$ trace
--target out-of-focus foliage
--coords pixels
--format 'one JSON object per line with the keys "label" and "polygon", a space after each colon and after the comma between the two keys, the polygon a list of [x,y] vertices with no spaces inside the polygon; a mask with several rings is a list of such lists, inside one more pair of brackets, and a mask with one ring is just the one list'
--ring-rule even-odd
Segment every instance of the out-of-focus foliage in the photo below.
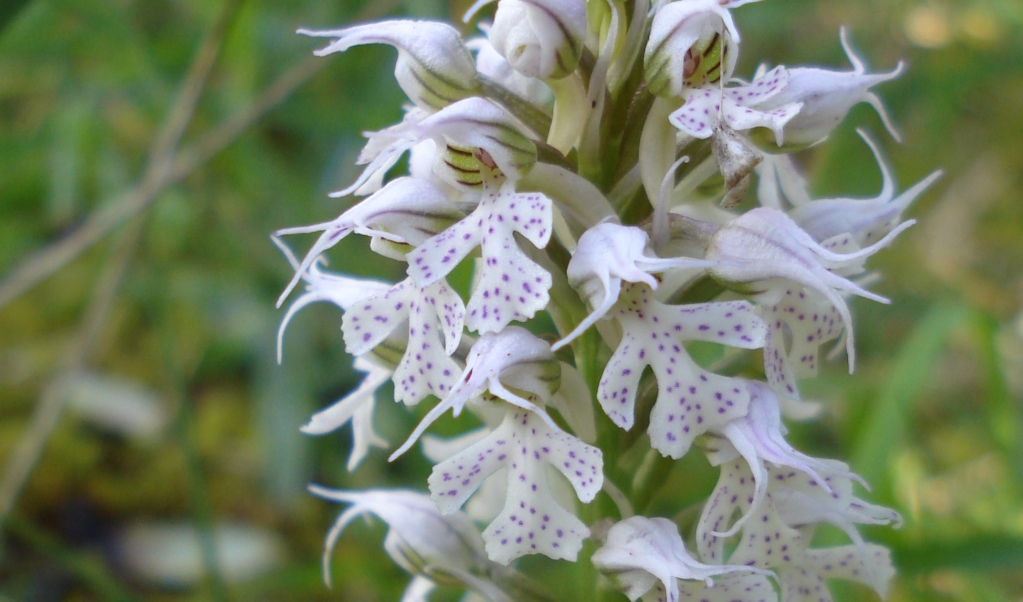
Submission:
{"label": "out-of-focus foliage", "polygon": [[[415,453],[390,466],[378,451],[354,475],[345,472],[348,432],[311,440],[297,430],[310,414],[359,382],[338,334],[339,311],[323,305],[297,316],[285,342],[284,369],[275,365],[274,338],[280,314],[272,303],[292,272],[267,237],[276,228],[331,219],[351,202],[325,196],[352,181],[361,132],[398,121],[404,97],[393,82],[393,49],[370,47],[323,59],[306,82],[178,183],[163,188],[148,207],[56,273],[0,308],[0,465],[10,464],[44,394],[62,374],[86,323],[99,327],[68,386],[68,401],[4,527],[0,595],[17,600],[397,600],[407,579],[380,550],[383,527],[352,528],[334,553],[334,591],[324,588],[318,567],[323,535],[338,509],[303,492],[307,481],[348,488],[424,483],[429,464]],[[908,212],[921,223],[875,260],[888,278],[873,288],[893,299],[891,307],[855,302],[859,370],[850,377],[838,361],[805,386],[826,405],[825,418],[792,429],[801,449],[850,461],[876,487],[871,499],[897,507],[908,519],[902,531],[870,533],[893,548],[900,568],[892,600],[1016,600],[1023,589],[1023,242],[1023,111],[1023,5],[1016,1],[767,0],[738,11],[746,57],[771,56],[777,63],[845,66],[837,31],[844,23],[871,66],[882,71],[904,58],[908,73],[879,90],[900,127],[906,144],[884,143],[901,183],[912,183],[939,166],[947,176]],[[220,1],[30,0],[4,4],[0,17],[0,285],[45,246],[73,235],[93,213],[118,204],[138,184],[198,47],[223,11]],[[281,75],[295,72],[318,42],[292,34],[296,28],[341,25],[366,15],[404,14],[457,20],[469,2],[250,0],[229,15],[227,34],[179,147],[187,150],[246,109]],[[230,527],[242,550],[267,547],[258,576],[238,577],[235,556],[185,551],[201,558],[188,578],[163,587],[141,577],[123,542],[140,525],[195,525],[208,545]],[[883,131],[871,109],[860,105],[826,144],[801,154],[818,196],[876,194],[881,177],[854,127]],[[653,510],[705,497],[714,482],[712,470],[687,459],[669,473],[671,500],[652,500]],[[367,253],[364,241],[352,236],[330,254],[349,273],[398,279],[402,266]],[[399,407],[382,404],[375,423],[392,444],[411,429],[415,418]],[[568,565],[552,568],[543,582],[564,595],[574,586]],[[91,322],[96,298],[114,290],[110,309]],[[125,258],[125,275],[110,288],[109,267]],[[749,76],[757,66],[740,61],[738,75]],[[848,589],[845,599],[868,599],[862,590]]]}

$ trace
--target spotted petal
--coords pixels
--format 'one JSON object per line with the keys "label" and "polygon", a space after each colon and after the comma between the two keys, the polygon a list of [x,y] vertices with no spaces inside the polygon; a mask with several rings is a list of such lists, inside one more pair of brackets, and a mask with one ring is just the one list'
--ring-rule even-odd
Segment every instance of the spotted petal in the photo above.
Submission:
{"label": "spotted petal", "polygon": [[841,316],[836,308],[817,292],[798,286],[786,288],[785,294],[777,304],[760,306],[760,312],[768,326],[769,334],[764,348],[765,370],[768,382],[779,393],[799,399],[797,380],[817,376],[819,346],[840,337],[843,327]]}
{"label": "spotted petal", "polygon": [[649,432],[652,446],[666,456],[679,459],[687,452],[695,437],[744,415],[750,395],[738,381],[710,373],[699,367],[689,356],[684,347],[685,341],[704,340],[744,348],[756,348],[763,345],[766,329],[749,303],[743,301],[680,306],[664,305],[653,299],[651,289],[644,284],[632,284],[625,288],[614,311],[624,333],[620,344],[605,368],[598,390],[598,399],[605,412],[619,426],[628,430],[633,425],[635,400],[641,374],[646,366],[651,366],[658,383],[658,398],[651,412]]}
{"label": "spotted petal", "polygon": [[[755,480],[749,465],[741,459],[722,464],[719,479],[714,490],[704,506],[696,531],[697,548],[702,559],[709,563],[739,562],[745,559],[762,568],[771,568],[780,563],[797,562],[801,557],[803,549],[809,542],[804,543],[802,534],[797,530],[783,523],[769,503],[762,503],[754,509]],[[754,532],[752,538],[745,532],[742,540],[731,556],[726,558],[724,550],[725,538],[714,534],[728,531],[737,512],[744,516],[756,510],[744,531]]]}
{"label": "spotted petal", "polygon": [[552,231],[552,202],[540,193],[515,193],[512,183],[507,183],[498,190],[490,190],[483,198],[474,212],[463,220],[427,241],[408,255],[408,273],[419,285],[426,286],[445,276],[478,245],[482,250],[482,263],[479,281],[468,303],[467,327],[482,334],[500,331],[513,320],[527,320],[547,305],[552,281],[549,273],[526,256],[517,245],[514,234],[519,234],[539,249],[547,245]]}
{"label": "spotted petal", "polygon": [[394,374],[395,400],[414,405],[431,394],[443,397],[454,384],[460,371],[458,365],[448,356],[456,349],[460,339],[464,310],[460,297],[442,280],[424,288],[417,287],[410,279],[406,279],[383,294],[370,298],[352,307],[344,316],[342,329],[348,352],[357,356],[366,353],[386,339],[389,334],[408,320],[408,342],[406,350]]}
{"label": "spotted petal", "polygon": [[784,439],[785,429],[782,423],[778,396],[765,384],[755,381],[743,381],[751,397],[746,415],[723,426],[716,432],[725,437],[750,466],[755,484],[754,497],[750,510],[727,531],[718,535],[724,537],[734,534],[761,504],[767,492],[768,485],[767,462],[781,468],[793,468],[821,484],[827,494],[834,493],[821,473],[846,479],[857,480],[866,485],[859,476],[847,471],[840,471],[830,464],[797,451]]}
{"label": "spotted petal", "polygon": [[[778,598],[768,577],[761,574],[733,573],[714,579],[712,586],[700,581],[679,581],[679,600],[684,602],[688,601],[709,602],[776,602]],[[668,598],[662,584],[658,584],[642,598],[644,602],[667,602]]]}
{"label": "spotted petal", "polygon": [[721,89],[712,87],[696,89],[688,93],[685,104],[669,116],[670,123],[687,134],[696,138],[705,139],[711,137],[720,120],[736,131],[743,131],[758,127],[766,127],[773,131],[778,145],[783,144],[783,129],[786,123],[799,113],[801,103],[791,103],[767,110],[759,110],[755,107],[776,95],[788,84],[787,70],[780,66],[753,82],[734,88]]}
{"label": "spotted petal", "polygon": [[[359,301],[376,294],[386,291],[390,285],[379,281],[353,278],[320,270],[320,266],[326,263],[322,255],[312,262],[301,277],[306,283],[306,292],[290,305],[282,320],[278,330],[277,345],[277,359],[279,364],[282,360],[283,338],[288,325],[295,314],[309,304],[324,301],[332,303],[345,310]],[[280,248],[293,268],[297,270],[300,264],[290,249],[278,238],[272,237],[274,244]]]}
{"label": "spotted petal", "polygon": [[474,493],[487,478],[503,467],[507,469],[507,495],[504,509],[483,533],[487,553],[492,560],[505,564],[523,555],[541,553],[553,558],[574,561],[589,530],[579,519],[558,504],[552,495],[547,475],[547,465],[557,468],[571,483],[581,501],[589,503],[600,489],[603,481],[601,451],[567,434],[553,429],[531,411],[510,410],[504,422],[483,440],[436,466],[428,481],[434,499],[444,512],[454,512]]}
{"label": "spotted petal", "polygon": [[826,585],[826,580],[837,579],[858,582],[873,588],[882,599],[886,598],[889,583],[895,572],[888,549],[874,544],[866,544],[863,550],[851,545],[819,549],[807,550],[802,566],[794,566],[785,570],[782,574],[781,583],[785,602],[829,602],[831,597]]}

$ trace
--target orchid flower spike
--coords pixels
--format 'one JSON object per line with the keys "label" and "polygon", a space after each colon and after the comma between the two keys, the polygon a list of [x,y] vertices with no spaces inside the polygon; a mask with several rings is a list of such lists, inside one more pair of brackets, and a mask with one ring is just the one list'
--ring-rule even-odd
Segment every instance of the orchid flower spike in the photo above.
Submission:
{"label": "orchid flower spike", "polygon": [[[380,281],[353,278],[323,271],[319,267],[327,262],[323,257],[319,255],[300,276],[306,283],[307,291],[291,304],[281,322],[277,336],[277,362],[282,363],[283,339],[288,325],[296,313],[308,305],[316,302],[325,301],[332,303],[345,310],[361,300],[386,290],[390,285]],[[292,268],[298,270],[300,264],[290,248],[274,235],[271,240],[284,253]]]}
{"label": "orchid flower spike", "polygon": [[618,301],[622,282],[644,283],[656,291],[658,282],[653,273],[678,268],[706,269],[714,263],[686,257],[668,258],[657,258],[649,249],[649,236],[640,228],[604,222],[586,231],[580,238],[567,270],[568,281],[594,309],[575,329],[552,347],[555,352],[576,338],[605,315]]}
{"label": "orchid flower spike", "polygon": [[423,21],[392,20],[365,24],[334,30],[317,30],[299,29],[297,33],[308,36],[335,38],[331,44],[315,53],[318,57],[345,51],[354,46],[369,44],[386,44],[395,47],[399,53],[395,69],[395,77],[400,87],[416,105],[427,111],[440,109],[458,100],[471,96],[475,87],[476,70],[472,57],[454,28],[444,23]]}
{"label": "orchid flower spike", "polygon": [[650,34],[644,55],[644,64],[647,86],[652,94],[667,97],[682,97],[685,87],[693,88],[730,80],[738,55],[740,37],[729,10],[750,1],[688,0],[672,3],[657,9],[652,21]]}
{"label": "orchid flower spike", "polygon": [[820,243],[844,234],[850,235],[858,248],[872,243],[892,231],[898,225],[904,210],[944,174],[941,170],[936,170],[901,194],[896,196],[894,178],[880,151],[877,143],[863,130],[859,128],[858,133],[870,148],[881,171],[882,179],[882,188],[878,196],[872,199],[827,199],[808,202],[793,208],[788,214],[799,226]]}
{"label": "orchid flower spike", "polygon": [[509,326],[497,333],[487,334],[478,339],[467,356],[465,370],[443,399],[422,420],[403,445],[390,456],[390,462],[404,454],[433,422],[451,408],[456,418],[470,399],[478,397],[487,391],[511,405],[536,413],[554,430],[561,431],[541,406],[509,389],[511,387],[545,403],[560,385],[560,365],[555,359],[548,344],[521,327]]}
{"label": "orchid flower spike", "polygon": [[274,236],[323,232],[296,268],[296,273],[277,301],[278,308],[306,273],[319,256],[353,232],[374,238],[384,239],[396,243],[417,246],[428,238],[462,217],[461,213],[445,195],[428,182],[414,178],[402,177],[391,182],[380,190],[343,213],[333,221],[313,225],[283,229],[276,232]]}
{"label": "orchid flower spike", "polygon": [[[815,479],[829,495],[832,491],[822,475],[832,473],[833,467],[824,461],[806,455],[794,449],[784,438],[786,430],[781,420],[781,413],[778,395],[762,382],[744,380],[745,386],[751,397],[746,415],[730,422],[717,429],[717,434],[727,439],[733,449],[721,450],[707,454],[713,465],[717,465],[733,460],[736,454],[740,455],[749,465],[755,485],[753,499],[747,512],[726,532],[713,534],[718,537],[727,537],[735,534],[750,517],[758,511],[767,493],[768,483],[766,461],[776,466],[793,468]],[[848,471],[834,473],[843,478],[856,480],[869,488],[862,478]]]}
{"label": "orchid flower spike", "polygon": [[356,161],[359,165],[367,164],[365,170],[349,187],[331,194],[332,197],[342,197],[357,191],[372,180],[379,179],[407,151],[424,140],[432,139],[436,144],[435,172],[453,186],[478,193],[484,187],[484,175],[492,171],[514,182],[527,174],[538,159],[535,145],[518,122],[502,108],[483,98],[471,97],[452,104],[429,116],[420,110],[412,110],[401,123],[383,130],[366,134],[369,140]]}
{"label": "orchid flower spike", "polygon": [[860,265],[863,259],[872,255],[888,245],[901,232],[914,224],[915,220],[906,221],[872,245],[852,253],[837,253],[829,250],[818,243],[785,214],[775,209],[760,207],[745,213],[719,229],[711,238],[706,257],[719,263],[710,269],[710,275],[727,287],[739,292],[753,294],[763,305],[773,305],[779,301],[793,281],[821,294],[838,310],[846,331],[846,343],[850,372],[854,370],[855,356],[851,316],[847,305],[840,293],[850,293],[882,303],[889,303],[887,299],[866,290],[831,270]]}
{"label": "orchid flower spike", "polygon": [[327,535],[323,560],[324,581],[330,586],[330,555],[345,528],[357,517],[375,515],[389,526],[384,545],[386,551],[396,563],[413,575],[421,575],[445,585],[467,588],[482,594],[492,600],[510,602],[510,598],[484,577],[490,565],[483,548],[483,543],[473,522],[463,513],[441,514],[429,496],[412,490],[385,490],[348,491],[328,489],[315,484],[308,486],[311,492],[325,499],[350,505],[338,518]]}
{"label": "orchid flower spike", "polygon": [[[771,585],[763,575],[771,575],[770,571],[744,566],[720,565],[707,565],[694,560],[686,550],[677,526],[668,519],[635,516],[615,524],[609,531],[604,545],[593,554],[592,561],[595,567],[614,581],[630,600],[635,601],[655,587],[658,581],[666,596],[666,602],[678,602],[680,594],[679,579],[686,591],[708,589],[712,593],[734,593],[750,587],[743,599],[757,599],[749,596],[774,594]],[[745,573],[742,587],[716,582],[711,578],[732,573]]]}
{"label": "orchid flower spike", "polygon": [[527,77],[543,79],[560,79],[574,72],[579,62],[584,45],[587,25],[585,0],[500,0],[488,39],[496,51],[502,55],[517,72]]}
{"label": "orchid flower spike", "polygon": [[849,41],[847,28],[840,29],[840,38],[844,51],[854,69],[850,71],[836,71],[811,67],[789,69],[788,85],[775,96],[764,101],[760,107],[764,110],[778,109],[795,102],[802,105],[798,115],[787,123],[784,130],[786,144],[796,146],[810,145],[826,138],[845,117],[853,106],[861,102],[867,102],[877,111],[886,128],[895,140],[899,141],[900,137],[892,123],[879,97],[869,89],[874,86],[893,80],[902,74],[904,65],[901,61],[889,73],[869,74],[863,60],[856,55]]}

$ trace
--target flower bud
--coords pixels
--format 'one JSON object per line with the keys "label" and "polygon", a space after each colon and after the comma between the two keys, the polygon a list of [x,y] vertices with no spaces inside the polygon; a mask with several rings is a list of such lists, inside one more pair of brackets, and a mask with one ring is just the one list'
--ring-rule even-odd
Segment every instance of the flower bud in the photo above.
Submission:
{"label": "flower bud", "polygon": [[726,81],[731,77],[738,54],[739,35],[727,7],[739,5],[739,2],[720,2],[716,0],[687,0],[670,4],[658,10],[654,17],[644,59],[646,80],[650,92],[658,96],[682,97],[684,87],[694,87]]}
{"label": "flower bud", "polygon": [[799,146],[813,144],[827,137],[844,118],[855,104],[866,102],[873,106],[894,138],[899,138],[880,99],[869,88],[894,79],[902,74],[903,66],[901,62],[889,73],[868,74],[864,63],[853,51],[849,43],[847,32],[844,27],[840,34],[842,44],[848,58],[854,67],[852,71],[836,71],[817,68],[790,68],[788,85],[778,94],[761,105],[762,110],[775,109],[789,103],[803,103],[798,115],[785,124],[784,133],[785,143],[789,146]]}
{"label": "flower bud", "polygon": [[337,38],[328,46],[314,53],[319,57],[336,52],[343,52],[354,46],[379,43],[391,45],[400,52],[395,69],[395,76],[400,87],[417,106],[427,110],[437,110],[458,100],[471,96],[475,85],[476,70],[472,57],[455,29],[443,23],[393,20],[366,24],[335,30],[298,30],[299,34],[311,36]]}
{"label": "flower bud", "polygon": [[496,51],[504,57],[515,71],[525,76],[543,79],[559,79],[568,75],[576,69],[583,49],[586,32],[586,4],[581,0],[500,0],[490,34],[490,42]]}

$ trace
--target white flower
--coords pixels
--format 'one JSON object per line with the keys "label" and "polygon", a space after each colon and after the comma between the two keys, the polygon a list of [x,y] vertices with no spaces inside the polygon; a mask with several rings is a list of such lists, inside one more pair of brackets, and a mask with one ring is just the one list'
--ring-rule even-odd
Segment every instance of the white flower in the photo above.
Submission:
{"label": "white flower", "polygon": [[683,580],[682,586],[689,594],[693,589],[712,595],[716,593],[731,594],[728,584],[713,581],[712,577],[739,572],[760,574],[742,576],[746,585],[761,595],[772,593],[771,586],[762,575],[770,572],[745,566],[707,565],[698,562],[689,555],[676,525],[668,519],[635,516],[615,524],[608,533],[606,543],[591,556],[594,566],[603,573],[610,576],[631,601],[635,601],[655,587],[659,581],[667,602],[677,602],[679,598],[679,580]]}
{"label": "white flower", "polygon": [[400,87],[416,105],[428,110],[435,110],[472,95],[475,85],[476,70],[472,58],[455,29],[447,24],[437,22],[394,20],[365,24],[334,30],[315,30],[299,29],[297,33],[310,36],[336,38],[329,46],[315,52],[318,57],[337,52],[343,52],[354,46],[380,43],[394,46],[400,52],[395,69],[395,77]]}
{"label": "white flower", "polygon": [[649,250],[649,237],[642,229],[606,222],[589,229],[581,237],[567,269],[568,282],[595,309],[574,330],[553,346],[555,351],[573,340],[605,315],[619,299],[622,282],[644,283],[656,291],[659,282],[650,274],[676,268],[706,268],[712,266],[711,262],[684,257],[662,259],[655,256]]}
{"label": "white flower", "polygon": [[602,408],[615,424],[627,430],[634,424],[635,403],[642,373],[647,366],[651,367],[658,383],[658,396],[651,411],[648,432],[652,446],[664,455],[677,459],[685,455],[696,437],[746,414],[749,395],[739,381],[703,370],[690,357],[684,347],[685,341],[700,340],[744,348],[757,348],[763,345],[766,332],[763,322],[755,315],[753,306],[745,301],[736,301],[674,306],[662,304],[653,298],[651,289],[645,284],[632,284],[624,288],[614,311],[623,331],[622,339],[603,372],[597,395]]}
{"label": "white flower", "polygon": [[[870,585],[883,596],[889,580],[894,573],[887,549],[864,542],[856,529],[856,524],[901,524],[898,512],[862,501],[852,494],[852,480],[839,475],[849,474],[847,465],[829,459],[823,481],[797,470],[766,463],[769,484],[767,497],[754,512],[754,517],[743,525],[741,538],[727,559],[729,563],[775,569],[779,573],[786,600],[810,601],[829,600],[824,580],[830,578],[850,579]],[[708,562],[725,562],[725,538],[714,535],[727,530],[735,512],[749,513],[754,495],[754,480],[746,462],[740,459],[723,465],[718,483],[705,506],[697,527],[697,546],[702,559]],[[854,541],[852,545],[819,549],[809,549],[817,523],[829,523],[841,529]]]}
{"label": "white flower", "polygon": [[751,397],[746,415],[731,421],[716,429],[715,433],[725,438],[733,449],[719,450],[708,455],[714,465],[731,460],[737,453],[748,463],[755,486],[753,498],[748,511],[727,532],[714,534],[723,537],[734,534],[751,515],[758,510],[767,492],[768,481],[766,461],[780,468],[793,468],[811,477],[821,484],[827,493],[833,493],[820,473],[831,474],[844,478],[855,479],[867,486],[858,475],[834,470],[833,466],[795,450],[784,438],[786,430],[782,423],[778,397],[769,387],[760,382],[735,379],[744,384]]}
{"label": "white flower", "polygon": [[506,564],[523,555],[541,553],[553,558],[575,561],[584,539],[589,536],[589,530],[578,518],[558,504],[552,494],[547,470],[548,466],[555,468],[569,481],[581,502],[590,503],[601,488],[603,479],[601,451],[545,423],[535,412],[511,408],[501,424],[485,438],[434,467],[428,482],[434,498],[443,512],[454,512],[494,473],[505,469],[506,493],[504,508],[483,533],[487,553],[494,562]]}
{"label": "white flower", "polygon": [[768,106],[768,101],[781,94],[788,84],[789,74],[784,67],[779,66],[750,83],[728,88],[706,87],[685,91],[685,105],[669,116],[670,123],[692,137],[702,139],[711,137],[720,122],[734,130],[743,131],[758,127],[764,127],[774,131],[776,143],[780,146],[784,143],[784,126],[801,111],[802,102],[791,102]]}
{"label": "white flower", "polygon": [[370,447],[388,448],[387,442],[378,435],[373,428],[372,422],[376,401],[376,392],[379,387],[392,377],[393,371],[389,368],[380,365],[369,355],[355,358],[353,365],[355,369],[366,373],[365,377],[358,387],[348,393],[345,397],[313,415],[310,419],[300,430],[306,434],[317,435],[333,432],[348,422],[352,423],[353,444],[346,468],[351,472],[356,469],[368,454]]}
{"label": "white flower", "polygon": [[[324,580],[330,585],[330,554],[344,530],[351,521],[360,516],[376,515],[388,525],[389,529],[383,546],[393,560],[413,575],[422,575],[434,582],[471,589],[494,601],[510,602],[510,598],[486,579],[489,566],[479,534],[470,519],[462,513],[441,514],[432,500],[425,494],[409,490],[377,490],[355,491],[333,490],[310,484],[310,492],[326,499],[350,504],[328,532],[323,559]],[[410,586],[414,593],[426,585],[413,582]]]}
{"label": "white flower", "polygon": [[899,138],[879,98],[869,89],[874,86],[895,79],[903,72],[903,62],[899,63],[890,73],[868,74],[864,63],[853,51],[848,39],[847,30],[843,27],[840,31],[840,37],[843,48],[854,70],[842,72],[810,67],[789,69],[788,85],[780,93],[764,102],[761,107],[765,110],[778,109],[789,103],[798,103],[802,105],[798,115],[786,124],[784,131],[786,143],[799,145],[816,143],[826,137],[840,123],[855,103],[866,102],[872,105],[881,117],[887,129],[895,139]]}
{"label": "white flower", "polygon": [[541,407],[508,389],[502,381],[531,397],[547,400],[558,386],[560,377],[560,365],[555,360],[548,344],[520,327],[510,326],[499,332],[485,335],[478,339],[467,356],[465,370],[458,379],[456,384],[447,390],[447,395],[422,420],[403,445],[390,456],[392,461],[409,449],[430,424],[451,408],[456,418],[470,399],[478,397],[487,391],[502,400],[520,408],[532,411],[541,416],[553,430],[560,430]]}
{"label": "white flower", "polygon": [[441,397],[447,394],[457,379],[460,367],[449,357],[456,350],[461,339],[465,310],[462,300],[442,279],[426,287],[419,287],[410,279],[406,279],[385,292],[363,300],[349,308],[343,318],[342,329],[347,351],[356,357],[366,353],[381,343],[397,328],[408,321],[408,339],[405,352],[394,373],[395,400],[412,406],[431,394]]}
{"label": "white flower", "polygon": [[840,293],[850,293],[883,303],[888,303],[887,299],[868,291],[830,270],[860,266],[863,259],[885,247],[902,231],[914,224],[913,220],[905,222],[872,245],[853,253],[836,253],[823,247],[782,212],[762,206],[745,213],[719,229],[711,238],[705,258],[720,262],[709,270],[711,275],[725,285],[740,291],[756,295],[758,302],[764,305],[775,305],[795,283],[822,294],[839,313],[846,331],[846,344],[851,373],[855,362],[851,317],[848,307]]}
{"label": "white flower", "polygon": [[409,276],[420,286],[427,286],[450,273],[478,245],[482,255],[479,278],[468,304],[466,325],[469,329],[483,334],[500,331],[514,320],[525,321],[547,306],[552,282],[550,274],[521,250],[515,238],[515,232],[538,248],[546,247],[553,228],[552,201],[541,193],[516,193],[510,181],[500,185],[498,180],[488,186],[476,210],[466,218],[425,242],[407,255]]}
{"label": "white flower", "polygon": [[353,232],[366,236],[383,239],[396,243],[416,246],[454,221],[461,218],[462,214],[436,187],[422,180],[403,176],[391,182],[375,193],[346,211],[332,221],[314,225],[282,229],[276,232],[275,236],[318,232],[322,233],[296,269],[296,273],[277,301],[278,308],[318,257]]}
{"label": "white flower", "polygon": [[583,48],[587,27],[586,4],[583,0],[500,0],[489,36],[490,42],[496,51],[503,56],[516,71],[528,77],[543,79],[555,79],[564,77],[576,70]]}

